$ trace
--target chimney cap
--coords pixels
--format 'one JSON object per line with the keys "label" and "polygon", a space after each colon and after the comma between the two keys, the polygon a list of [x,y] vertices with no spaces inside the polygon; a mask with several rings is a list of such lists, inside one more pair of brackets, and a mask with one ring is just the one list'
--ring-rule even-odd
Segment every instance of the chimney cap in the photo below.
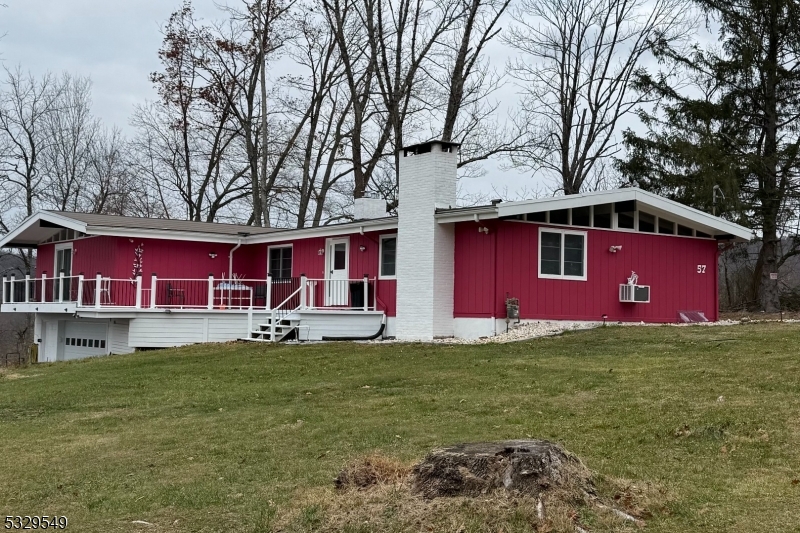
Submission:
{"label": "chimney cap", "polygon": [[402,148],[403,155],[406,156],[410,154],[421,154],[430,152],[433,145],[440,145],[444,151],[451,151],[452,148],[458,149],[461,145],[461,143],[438,140],[429,140],[424,142],[410,145]]}

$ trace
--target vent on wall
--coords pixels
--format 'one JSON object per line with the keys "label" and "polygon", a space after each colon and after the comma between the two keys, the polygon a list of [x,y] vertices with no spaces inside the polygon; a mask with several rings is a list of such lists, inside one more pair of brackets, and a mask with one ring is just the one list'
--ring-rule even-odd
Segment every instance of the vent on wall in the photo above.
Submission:
{"label": "vent on wall", "polygon": [[619,289],[619,302],[642,303],[650,303],[650,286],[627,284],[620,284]]}
{"label": "vent on wall", "polygon": [[709,322],[702,311],[678,311],[679,320],[683,323],[698,323]]}

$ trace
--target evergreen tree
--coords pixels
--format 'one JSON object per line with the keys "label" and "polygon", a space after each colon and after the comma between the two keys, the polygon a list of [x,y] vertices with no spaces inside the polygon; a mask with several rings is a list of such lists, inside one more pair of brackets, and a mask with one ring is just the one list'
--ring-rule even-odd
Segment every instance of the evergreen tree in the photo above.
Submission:
{"label": "evergreen tree", "polygon": [[772,276],[789,257],[800,253],[800,241],[795,234],[784,247],[781,238],[798,219],[798,150],[800,146],[800,3],[794,0],[695,0],[705,14],[708,27],[718,27],[719,43],[705,49],[695,46],[689,54],[682,54],[665,45],[658,49],[659,58],[681,69],[686,76],[680,87],[671,79],[642,76],[637,83],[641,91],[653,91],[660,96],[660,105],[652,112],[641,111],[640,116],[648,129],[647,134],[641,137],[628,130],[624,135],[629,158],[617,164],[626,180],[693,206],[710,211],[713,185],[719,185],[728,199],[720,215],[748,225],[761,234],[762,241],[755,273],[761,307],[769,313],[780,309],[779,281]]}

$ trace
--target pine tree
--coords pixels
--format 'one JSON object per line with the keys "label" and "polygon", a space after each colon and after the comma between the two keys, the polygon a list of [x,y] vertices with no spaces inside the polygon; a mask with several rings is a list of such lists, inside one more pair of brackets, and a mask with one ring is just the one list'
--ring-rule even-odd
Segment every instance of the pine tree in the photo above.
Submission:
{"label": "pine tree", "polygon": [[800,253],[800,240],[796,235],[789,239],[790,247],[782,246],[781,238],[790,224],[797,222],[800,181],[798,177],[798,158],[800,146],[800,4],[795,0],[697,0],[696,4],[705,12],[708,27],[718,26],[719,43],[705,49],[695,46],[690,53],[682,53],[667,46],[658,49],[659,58],[679,68],[692,83],[677,88],[673,79],[642,77],[638,80],[638,89],[658,93],[661,105],[651,112],[640,111],[640,115],[649,132],[641,137],[628,130],[624,135],[629,159],[619,162],[619,168],[627,180],[699,208],[709,210],[713,185],[719,185],[732,201],[726,202],[722,215],[748,225],[761,234],[761,245],[755,275],[762,309],[772,313],[780,309],[779,281],[772,275],[790,257]]}

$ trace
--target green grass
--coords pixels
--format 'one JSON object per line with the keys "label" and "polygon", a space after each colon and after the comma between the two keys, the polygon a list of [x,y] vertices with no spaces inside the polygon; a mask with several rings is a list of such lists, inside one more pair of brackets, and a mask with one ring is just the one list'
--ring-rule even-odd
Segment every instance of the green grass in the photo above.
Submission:
{"label": "green grass", "polygon": [[[156,524],[155,531],[270,531],[272,521],[317,487],[329,486],[342,465],[370,451],[411,462],[438,445],[466,441],[532,437],[560,441],[601,477],[653,482],[671,495],[668,510],[648,520],[647,531],[800,531],[800,482],[800,432],[800,329],[797,325],[757,324],[731,327],[613,327],[514,344],[481,346],[326,344],[303,346],[240,344],[208,345],[4,371],[0,386],[0,515],[68,515],[71,530],[83,532],[138,531],[134,519]],[[313,506],[301,509],[301,521],[310,532],[325,521],[324,512]]]}

